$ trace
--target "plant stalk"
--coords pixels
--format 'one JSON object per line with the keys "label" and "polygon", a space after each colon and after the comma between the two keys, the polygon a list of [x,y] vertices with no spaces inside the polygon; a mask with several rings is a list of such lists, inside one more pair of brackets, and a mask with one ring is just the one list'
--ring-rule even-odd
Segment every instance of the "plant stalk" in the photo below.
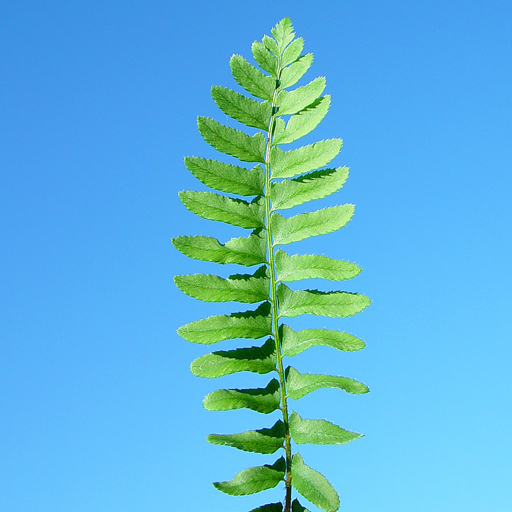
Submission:
{"label": "plant stalk", "polygon": [[292,465],[291,438],[289,430],[289,418],[287,404],[286,384],[284,372],[281,342],[279,335],[279,326],[278,322],[279,314],[277,300],[277,290],[276,275],[274,257],[274,246],[272,236],[270,221],[272,208],[270,198],[271,175],[270,158],[270,152],[276,115],[276,102],[279,88],[281,68],[279,65],[277,73],[276,87],[274,91],[272,102],[272,114],[270,119],[268,133],[265,157],[265,201],[267,244],[268,250],[268,260],[271,284],[270,287],[270,292],[272,308],[273,332],[276,347],[277,361],[277,367],[280,383],[282,411],[285,434],[285,452],[286,466],[285,487],[286,491],[284,512],[291,512],[292,485],[291,483],[292,475]]}

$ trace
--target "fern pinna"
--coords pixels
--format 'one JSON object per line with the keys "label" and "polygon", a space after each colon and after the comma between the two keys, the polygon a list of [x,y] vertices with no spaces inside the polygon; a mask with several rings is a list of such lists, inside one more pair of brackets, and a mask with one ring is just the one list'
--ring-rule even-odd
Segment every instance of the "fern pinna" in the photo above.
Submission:
{"label": "fern pinna", "polygon": [[340,139],[325,140],[286,151],[278,146],[292,143],[313,130],[325,116],[330,106],[330,95],[322,96],[326,79],[321,77],[291,91],[286,90],[298,82],[312,64],[313,54],[302,55],[304,39],[295,37],[290,19],[284,18],[271,30],[273,37],[264,36],[262,42],[253,42],[252,54],[261,71],[239,55],[232,55],[230,66],[236,82],[259,101],[220,86],[211,87],[213,99],[222,112],[249,127],[261,130],[251,136],[206,117],[198,117],[199,131],[205,140],[218,151],[255,165],[252,169],[198,157],[185,157],[185,165],[203,184],[215,190],[240,196],[254,196],[251,202],[211,192],[183,191],[178,194],[186,208],[200,217],[252,230],[248,237],[233,238],[223,244],[211,236],[180,236],[173,239],[174,246],[185,255],[202,261],[258,267],[253,274],[235,274],[226,279],[213,275],[196,274],[175,276],[175,284],[187,295],[206,302],[239,302],[259,305],[253,310],[209,317],[182,326],[177,333],[189,342],[210,344],[237,338],[253,339],[268,338],[261,346],[209,353],[192,362],[191,371],[198,377],[215,378],[242,371],[278,375],[260,389],[221,389],[208,394],[202,403],[207,410],[222,411],[244,408],[265,414],[280,410],[283,417],[269,428],[234,434],[207,436],[209,442],[263,454],[272,454],[282,449],[285,453],[273,463],[242,470],[230,481],[214,482],[216,489],[231,495],[247,495],[270,489],[284,481],[285,493],[283,502],[266,504],[252,512],[298,512],[306,510],[292,494],[292,488],[320,509],[333,512],[339,509],[339,497],[326,478],[306,464],[298,452],[292,453],[292,444],[344,444],[362,436],[323,420],[304,419],[290,408],[290,399],[296,400],[320,388],[337,388],[356,395],[369,392],[364,384],[345,377],[316,374],[302,374],[291,366],[285,367],[284,358],[296,355],[311,347],[321,345],[344,351],[354,351],[365,347],[361,340],[348,333],[324,329],[295,330],[283,323],[283,319],[305,314],[340,318],[351,316],[365,309],[371,302],[366,296],[342,291],[292,290],[285,283],[314,278],[340,281],[355,277],[361,270],[356,264],[319,255],[290,255],[279,247],[314,236],[334,232],[349,223],[355,207],[349,203],[287,217],[278,213],[315,199],[323,198],[341,189],[348,176],[347,167],[319,169],[335,158],[343,145]]}

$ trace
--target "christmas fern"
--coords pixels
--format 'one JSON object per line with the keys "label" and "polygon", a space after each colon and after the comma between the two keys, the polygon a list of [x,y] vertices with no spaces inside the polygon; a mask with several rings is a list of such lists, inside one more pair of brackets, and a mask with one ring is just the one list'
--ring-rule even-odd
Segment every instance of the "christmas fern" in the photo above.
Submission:
{"label": "christmas fern", "polygon": [[223,244],[211,236],[180,236],[173,239],[174,246],[185,255],[198,260],[258,268],[252,273],[231,275],[227,278],[202,274],[175,276],[175,284],[187,295],[206,302],[236,302],[259,305],[252,310],[205,318],[182,326],[177,333],[187,341],[207,345],[235,338],[256,339],[267,338],[262,345],[208,353],[191,362],[191,372],[198,377],[215,378],[243,371],[276,375],[263,387],[255,389],[221,389],[208,394],[202,403],[207,410],[224,411],[245,408],[265,414],[280,410],[283,416],[268,428],[241,433],[207,436],[209,442],[251,452],[270,454],[283,450],[283,455],[272,463],[242,470],[232,480],[213,483],[218,490],[234,496],[251,494],[270,489],[284,481],[285,493],[283,502],[266,504],[252,512],[298,512],[306,510],[292,494],[293,487],[304,498],[323,510],[333,512],[339,510],[339,496],[325,477],[305,463],[301,455],[292,449],[292,444],[345,444],[362,436],[324,420],[304,419],[289,404],[320,388],[337,388],[352,394],[368,393],[368,387],[347,377],[302,373],[285,364],[284,358],[294,356],[313,346],[328,346],[345,352],[364,348],[363,341],[345,332],[323,329],[294,330],[282,320],[306,314],[340,318],[351,316],[365,309],[371,302],[366,296],[342,291],[292,290],[286,283],[313,278],[340,281],[356,277],[361,269],[355,264],[319,255],[290,255],[280,247],[314,236],[331,233],[345,226],[353,216],[354,206],[347,204],[289,216],[279,213],[315,199],[323,198],[341,189],[348,176],[347,167],[322,168],[337,156],[342,146],[341,139],[326,140],[285,151],[279,146],[292,143],[312,131],[326,115],[330,105],[330,95],[322,96],[326,79],[321,77],[293,90],[287,90],[298,82],[312,64],[313,54],[303,54],[303,38],[296,38],[290,20],[285,18],[272,29],[272,37],[264,36],[262,42],[253,42],[252,54],[261,71],[237,54],[229,61],[235,81],[257,100],[221,86],[212,86],[211,95],[222,112],[239,122],[258,131],[252,135],[200,116],[197,125],[202,136],[214,149],[243,161],[255,164],[252,169],[219,161],[195,157],[185,157],[185,166],[206,186],[224,193],[253,198],[244,200],[212,192],[183,191],[178,194],[186,208],[200,217],[252,230],[247,237],[233,238]]}

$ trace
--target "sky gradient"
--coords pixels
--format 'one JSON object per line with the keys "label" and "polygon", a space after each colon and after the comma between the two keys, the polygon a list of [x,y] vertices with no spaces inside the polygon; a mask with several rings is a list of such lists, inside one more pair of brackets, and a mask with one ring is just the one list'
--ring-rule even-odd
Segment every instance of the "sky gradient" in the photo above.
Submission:
{"label": "sky gradient", "polygon": [[[210,315],[244,310],[243,305],[203,304],[180,293],[171,280],[176,273],[211,272],[225,276],[238,270],[190,260],[173,249],[172,236],[201,234],[227,240],[243,230],[199,219],[180,205],[178,190],[204,188],[183,166],[183,156],[220,157],[202,139],[195,124],[198,114],[227,122],[209,95],[212,84],[237,88],[229,70],[229,57],[235,52],[251,60],[250,46],[286,15],[316,60],[300,84],[325,75],[332,104],[328,116],[303,142],[342,137],[345,145],[334,163],[351,167],[350,176],[342,191],[310,207],[356,203],[354,219],[339,232],[296,244],[290,252],[314,252],[359,263],[363,273],[341,287],[367,295],[374,301],[366,311],[344,321],[303,316],[294,326],[344,329],[365,340],[367,348],[357,353],[337,353],[320,347],[296,357],[293,363],[301,372],[341,374],[365,382],[372,392],[364,396],[347,396],[336,390],[320,390],[293,405],[303,418],[325,418],[366,437],[343,447],[303,446],[304,461],[325,474],[340,494],[342,512],[509,512],[512,507],[512,298],[512,174],[512,33],[512,4],[508,1],[392,2],[269,2],[85,2],[5,0],[0,8],[0,477],[1,512],[200,512],[247,511],[261,504],[282,499],[282,488],[236,499],[215,491],[210,482],[229,479],[245,467],[273,462],[274,458],[207,444],[205,436],[271,426],[276,418],[245,411],[214,413],[203,410],[200,400],[215,388],[263,386],[267,376],[240,374],[213,381],[194,378],[188,364],[208,349],[187,343],[175,334],[179,325]],[[237,341],[213,349],[241,346]]]}

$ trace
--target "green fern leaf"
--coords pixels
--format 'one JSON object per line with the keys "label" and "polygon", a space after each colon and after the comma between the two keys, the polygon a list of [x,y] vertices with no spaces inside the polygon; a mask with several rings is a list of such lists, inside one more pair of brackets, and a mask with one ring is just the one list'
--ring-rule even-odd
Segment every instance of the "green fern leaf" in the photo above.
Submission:
{"label": "green fern leaf", "polygon": [[247,266],[251,266],[267,262],[266,253],[266,238],[264,230],[258,229],[253,232],[248,238],[244,237],[234,238],[222,245],[217,239],[212,237],[198,236],[182,236],[173,238],[172,243],[178,250],[187,256],[194,259],[219,263],[224,264],[232,263]]}
{"label": "green fern leaf", "polygon": [[223,125],[212,119],[205,117],[198,117],[198,128],[205,141],[209,143],[214,148],[224,153],[235,157],[242,161],[249,162],[265,162],[265,154],[266,144],[265,137],[260,131],[252,136],[247,135],[243,132]]}
{"label": "green fern leaf", "polygon": [[326,388],[335,388],[340,389],[352,394],[364,394],[370,391],[367,386],[355,380],[344,377],[334,376],[319,374],[302,374],[290,366],[285,370],[287,394],[293,399],[297,400],[310,393],[316,390]]}
{"label": "green fern leaf", "polygon": [[326,208],[313,212],[300,214],[287,218],[275,213],[271,216],[271,228],[273,233],[275,245],[283,245],[302,240],[311,237],[331,233],[341,228],[347,224],[353,216],[354,206],[350,204]]}
{"label": "green fern leaf", "polygon": [[300,57],[293,63],[289,66],[284,69],[281,74],[280,85],[282,89],[290,87],[299,81],[304,75],[310,67],[313,61],[313,54],[309,53]]}
{"label": "green fern leaf", "polygon": [[342,445],[364,436],[361,434],[348,431],[330,422],[323,420],[316,420],[302,419],[296,412],[292,412],[289,421],[289,427],[291,435],[297,444],[335,445]]}
{"label": "green fern leaf", "polygon": [[285,430],[284,423],[279,419],[271,429],[263,429],[236,434],[226,435],[212,434],[207,437],[207,441],[213,444],[229,446],[245,451],[266,454],[271,454],[283,447],[285,439]]}
{"label": "green fern leaf", "polygon": [[275,255],[275,262],[278,281],[283,282],[291,282],[306,279],[315,278],[319,278],[336,281],[340,281],[350,279],[356,277],[362,269],[354,263],[334,259],[319,255],[296,255],[290,256],[280,248]]}
{"label": "green fern leaf", "polygon": [[314,346],[327,346],[342,351],[355,351],[360,350],[365,347],[365,343],[360,339],[348,333],[339,331],[323,329],[307,329],[299,331],[295,331],[285,324],[280,325],[280,338],[282,343],[283,351],[286,356],[294,356]]}
{"label": "green fern leaf", "polygon": [[265,228],[265,213],[264,204],[261,198],[257,198],[250,203],[239,199],[235,199],[211,192],[181,191],[179,194],[180,199],[187,209],[199,216],[208,220],[219,221],[244,228]]}
{"label": "green fern leaf", "polygon": [[330,94],[317,99],[291,117],[287,125],[285,130],[282,129],[274,135],[273,144],[286,144],[291,143],[309,133],[319,124],[328,112],[330,105]]}
{"label": "green fern leaf", "polygon": [[274,141],[282,140],[280,139],[285,136],[284,135],[286,128],[286,124],[282,117],[274,117],[273,134],[272,142],[273,144],[277,144],[278,143]]}
{"label": "green fern leaf", "polygon": [[258,41],[254,41],[251,48],[253,56],[258,65],[265,71],[271,74],[273,78],[277,79],[277,68],[278,64],[276,58],[272,53],[268,51],[264,44]]}
{"label": "green fern leaf", "polygon": [[272,327],[271,308],[270,303],[266,302],[258,307],[255,311],[249,311],[227,315],[219,315],[213,316],[186,324],[178,329],[177,333],[186,340],[190,342],[204,344],[211,344],[226,340],[239,338],[252,339],[257,339],[272,334]]}
{"label": "green fern leaf", "polygon": [[270,195],[272,204],[274,210],[279,210],[288,209],[307,202],[325,197],[341,189],[348,177],[348,168],[344,167],[340,167],[336,169],[325,169],[306,174],[294,179],[271,183]]}
{"label": "green fern leaf", "polygon": [[212,97],[219,108],[227,115],[247,126],[265,130],[269,129],[268,128],[272,110],[271,104],[267,101],[262,103],[246,97],[230,89],[219,86],[213,86],[211,90]]}
{"label": "green fern leaf", "polygon": [[296,499],[294,499],[292,503],[292,506],[291,511],[294,512],[310,512],[309,510],[302,506],[298,500]]}
{"label": "green fern leaf", "polygon": [[302,51],[304,46],[304,42],[303,38],[299,37],[289,44],[283,52],[281,66],[285,67],[294,62],[300,55]]}
{"label": "green fern leaf", "polygon": [[271,77],[265,75],[239,55],[232,55],[230,62],[231,72],[237,83],[243,87],[248,92],[261,99],[272,101],[274,93],[276,81]]}
{"label": "green fern leaf", "polygon": [[318,472],[305,464],[300,454],[296,453],[293,457],[292,461],[293,475],[293,479],[292,483],[299,493],[316,506],[328,512],[335,512],[339,509],[340,503],[338,495],[326,478]]}
{"label": "green fern leaf", "polygon": [[282,90],[277,99],[278,115],[280,116],[292,114],[295,114],[313,103],[322,93],[325,88],[326,82],[324,77],[319,77],[306,85],[298,88],[293,91],[289,92]]}
{"label": "green fern leaf", "polygon": [[282,481],[286,489],[284,502],[262,505],[251,512],[310,512],[296,499],[292,501],[292,486],[315,505],[328,512],[335,512],[339,506],[339,496],[322,475],[305,464],[298,452],[293,456],[292,437],[297,444],[345,444],[361,436],[324,420],[304,420],[295,412],[289,413],[288,400],[296,400],[318,389],[337,388],[356,395],[369,392],[364,384],[345,377],[317,374],[302,374],[289,365],[284,371],[283,357],[296,355],[313,346],[325,346],[344,351],[355,351],[364,347],[363,341],[346,332],[323,329],[294,330],[281,322],[283,318],[306,314],[339,318],[348,317],[365,309],[371,301],[363,295],[341,291],[292,290],[284,284],[307,279],[346,280],[357,276],[361,269],[353,263],[313,254],[289,255],[278,246],[333,232],[346,225],[353,215],[354,205],[347,204],[284,217],[278,212],[333,194],[342,188],[348,176],[348,167],[324,168],[340,152],[342,139],[324,140],[284,152],[279,145],[293,143],[312,131],[326,115],[330,106],[331,96],[322,96],[326,78],[320,77],[291,91],[285,90],[298,82],[314,61],[312,54],[301,55],[305,41],[296,37],[290,19],[285,17],[272,30],[272,35],[252,44],[252,54],[261,71],[239,55],[231,56],[230,67],[234,78],[252,97],[245,96],[226,87],[214,86],[211,91],[214,100],[224,114],[260,132],[250,135],[205,117],[198,117],[198,128],[204,139],[215,149],[242,161],[256,163],[252,169],[198,157],[187,157],[184,164],[204,185],[224,193],[254,197],[251,202],[211,192],[182,191],[179,195],[187,210],[203,218],[253,230],[248,237],[233,238],[224,244],[211,236],[179,236],[171,241],[186,256],[202,261],[260,267],[252,274],[234,274],[227,278],[209,274],[178,275],[174,278],[178,288],[190,296],[208,302],[227,302],[262,303],[254,310],[204,318],[180,327],[177,333],[190,342],[208,344],[238,338],[267,340],[260,346],[217,351],[197,357],[190,366],[193,375],[206,378],[216,378],[240,372],[279,375],[261,389],[221,389],[208,394],[202,402],[207,410],[224,411],[244,408],[267,415],[279,409],[283,417],[271,427],[234,434],[213,434],[207,437],[209,442],[255,453],[271,454],[283,448],[286,455],[273,464],[244,469],[230,481],[213,483],[216,488],[230,495],[245,495],[272,488]]}
{"label": "green fern leaf", "polygon": [[248,512],[281,512],[283,511],[283,507],[282,503],[271,503],[273,504],[268,504],[255,508]]}
{"label": "green fern leaf", "polygon": [[245,196],[263,195],[265,179],[263,168],[259,165],[250,170],[234,165],[198,157],[186,157],[184,160],[186,168],[198,179],[207,186],[214,189],[225,192]]}
{"label": "green fern leaf", "polygon": [[277,42],[281,48],[284,48],[294,39],[295,35],[293,31],[293,27],[290,18],[284,17],[273,29],[272,27],[271,32]]}
{"label": "green fern leaf", "polygon": [[265,388],[247,389],[223,389],[217,390],[211,393],[204,398],[203,403],[204,408],[211,411],[224,411],[245,408],[265,414],[268,414],[278,409],[280,405],[280,387],[279,382],[273,378]]}
{"label": "green fern leaf", "polygon": [[262,40],[264,45],[267,49],[269,51],[279,59],[280,59],[282,53],[276,40],[266,35],[264,35]]}
{"label": "green fern leaf", "polygon": [[240,348],[228,351],[218,351],[204,355],[194,360],[191,364],[190,368],[193,374],[199,377],[208,378],[216,378],[238,372],[247,371],[262,374],[266,374],[272,371],[277,371],[276,367],[277,361],[275,345],[275,341],[270,338],[260,347]]}
{"label": "green fern leaf", "polygon": [[233,301],[245,303],[255,303],[270,299],[269,294],[269,288],[270,282],[266,266],[261,266],[253,275],[245,274],[235,274],[226,279],[213,275],[200,274],[178,275],[174,277],[175,283],[180,290],[186,294],[199,300],[210,302],[224,302]]}
{"label": "green fern leaf", "polygon": [[280,284],[277,290],[277,294],[279,306],[280,317],[295,317],[303,314],[307,314],[339,318],[351,316],[360,312],[370,305],[371,301],[368,297],[359,294],[339,291],[325,292],[317,290],[303,290],[293,291],[284,284]]}
{"label": "green fern leaf", "polygon": [[279,178],[291,178],[301,174],[315,170],[328,164],[331,160],[337,156],[342,146],[342,139],[331,139],[322,141],[293,150],[285,151],[276,146],[272,147],[270,154],[270,163],[272,170],[272,179]]}
{"label": "green fern leaf", "polygon": [[269,489],[273,488],[283,480],[286,466],[285,459],[282,457],[271,466],[267,465],[249,468],[238,473],[231,481],[219,482],[212,483],[215,488],[227,494],[236,496],[254,494]]}

